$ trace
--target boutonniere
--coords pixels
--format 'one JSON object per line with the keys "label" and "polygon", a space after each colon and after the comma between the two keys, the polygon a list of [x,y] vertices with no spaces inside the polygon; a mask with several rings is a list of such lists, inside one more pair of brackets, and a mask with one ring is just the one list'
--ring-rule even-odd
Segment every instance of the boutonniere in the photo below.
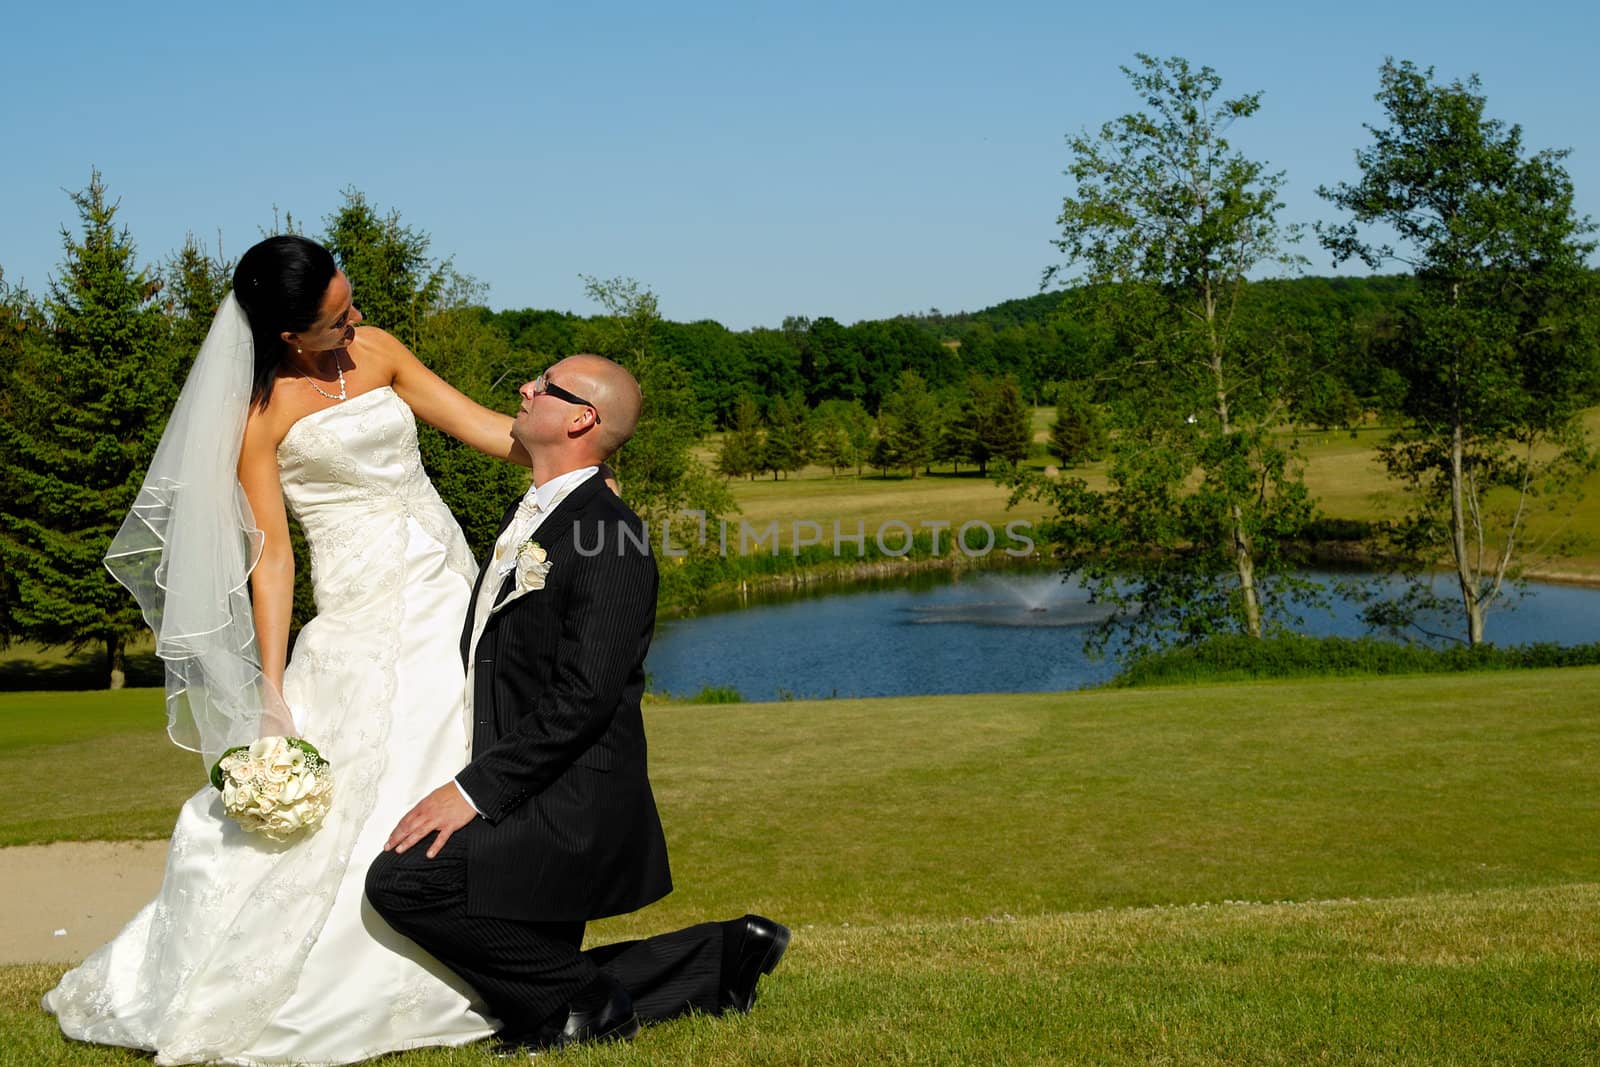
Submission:
{"label": "boutonniere", "polygon": [[515,584],[518,593],[542,589],[552,565],[548,560],[548,552],[535,540],[531,538],[519,546],[516,555]]}

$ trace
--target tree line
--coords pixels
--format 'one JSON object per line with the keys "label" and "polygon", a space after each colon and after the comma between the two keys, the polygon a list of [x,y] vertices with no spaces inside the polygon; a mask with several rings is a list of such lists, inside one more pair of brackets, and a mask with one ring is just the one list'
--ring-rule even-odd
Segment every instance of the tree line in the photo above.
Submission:
{"label": "tree line", "polygon": [[729,479],[770,473],[774,479],[812,464],[829,467],[832,473],[873,467],[884,474],[901,469],[913,476],[935,463],[970,464],[981,478],[993,459],[1019,464],[1030,452],[1032,412],[1014,378],[971,375],[957,386],[934,391],[919,373],[907,369],[873,414],[860,400],[831,398],[810,409],[800,393],[775,399],[764,414],[753,397],[743,396],[736,402],[732,421],[718,446],[714,467]]}
{"label": "tree line", "polygon": [[[1093,401],[1103,404],[1114,390],[1120,337],[1104,320],[1101,306],[1121,289],[1114,281],[1106,294],[1087,284],[1013,300],[975,312],[944,314],[934,311],[844,325],[829,317],[786,319],[781,327],[734,331],[714,321],[657,323],[656,341],[689,375],[698,406],[712,428],[732,428],[742,399],[754,399],[763,417],[779,399],[815,410],[832,401],[858,402],[873,418],[909,371],[937,390],[960,386],[970,377],[1011,379],[1028,405],[1053,405],[1064,381],[1089,387]],[[1253,321],[1273,323],[1278,343],[1290,351],[1300,371],[1288,383],[1294,417],[1309,425],[1342,427],[1367,414],[1396,415],[1401,387],[1388,352],[1405,305],[1415,292],[1415,282],[1405,274],[1366,277],[1300,277],[1257,281],[1240,293]],[[526,309],[481,313],[503,330],[513,347],[532,353],[570,352],[590,319],[568,312]]]}

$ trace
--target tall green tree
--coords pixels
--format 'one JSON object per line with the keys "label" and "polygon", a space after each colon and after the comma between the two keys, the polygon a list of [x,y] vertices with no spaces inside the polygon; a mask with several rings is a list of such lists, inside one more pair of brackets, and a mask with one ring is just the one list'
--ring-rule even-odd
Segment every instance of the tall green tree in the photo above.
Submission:
{"label": "tall green tree", "polygon": [[109,199],[101,175],[95,170],[86,189],[70,195],[80,219],[80,232],[62,231],[64,261],[45,302],[49,332],[6,369],[7,418],[0,422],[0,481],[10,490],[0,504],[0,561],[14,592],[10,624],[18,637],[76,648],[99,644],[106,653],[108,687],[121,688],[126,643],[145,628],[139,607],[101,565],[110,540],[131,507],[177,392],[174,354],[153,274],[136,263],[136,248],[127,230],[116,223],[118,203]]}
{"label": "tall green tree", "polygon": [[753,398],[744,393],[735,401],[731,424],[724,435],[717,452],[716,471],[729,479],[748,476],[753,479],[755,473],[760,470],[765,441],[765,435],[759,410]]}
{"label": "tall green tree", "polygon": [[1064,382],[1058,385],[1056,392],[1056,416],[1050,428],[1050,448],[1064,467],[1076,467],[1100,459],[1104,453],[1108,440],[1101,409],[1094,404],[1089,390],[1080,383]]}
{"label": "tall green tree", "polygon": [[[1357,155],[1360,180],[1318,190],[1351,217],[1318,230],[1337,262],[1357,256],[1374,268],[1395,260],[1410,265],[1418,285],[1396,354],[1407,387],[1401,407],[1407,423],[1380,452],[1388,471],[1410,488],[1411,513],[1394,527],[1392,540],[1417,573],[1442,563],[1453,573],[1469,643],[1485,640],[1485,615],[1500,599],[1530,553],[1529,518],[1552,503],[1567,500],[1595,461],[1578,415],[1596,397],[1595,277],[1586,266],[1594,225],[1574,212],[1572,183],[1562,164],[1566,151],[1527,152],[1520,127],[1489,118],[1478,78],[1439,85],[1432,71],[1390,59],[1381,66],[1378,99],[1387,121]],[[1427,584],[1414,584],[1409,606],[1430,601]],[[1368,240],[1371,226],[1391,231],[1395,244]]]}
{"label": "tall green tree", "polygon": [[797,392],[789,397],[780,396],[773,401],[767,416],[767,425],[761,463],[762,468],[772,472],[775,481],[779,475],[800,470],[809,462],[814,445],[809,415],[802,395]]}
{"label": "tall green tree", "polygon": [[[13,380],[29,377],[24,372],[25,362],[42,342],[41,335],[42,317],[26,292],[7,284],[0,268],[0,426],[12,425],[17,419]],[[17,630],[15,619],[17,588],[8,568],[0,568],[0,648],[7,647]],[[20,496],[15,466],[0,461],[0,500],[14,500]],[[4,435],[0,435],[0,460],[6,456]]]}
{"label": "tall green tree", "polygon": [[915,463],[908,464],[903,449],[906,437],[901,433],[897,419],[886,409],[881,409],[874,423],[874,433],[868,455],[870,464],[881,471],[886,479],[890,470],[896,470],[910,466],[914,476]]}
{"label": "tall green tree", "polygon": [[939,405],[923,377],[915,371],[900,372],[894,388],[884,400],[879,413],[877,440],[873,447],[872,464],[882,469],[908,469],[914,478],[918,469],[932,463],[939,431]]}
{"label": "tall green tree", "polygon": [[[640,422],[633,437],[612,460],[624,498],[658,538],[670,523],[675,530],[674,543],[683,547],[684,531],[693,528],[686,513],[698,513],[713,530],[721,517],[737,510],[724,483],[694,453],[707,434],[708,422],[680,363],[655,343],[661,319],[656,295],[631,278],[584,278],[587,294],[606,311],[585,324],[578,336],[580,344],[627,367],[640,384],[644,399]],[[689,568],[662,565],[662,598],[668,602],[692,602],[700,595]],[[713,537],[704,544],[694,543],[686,548],[692,556],[704,557],[716,550]]]}
{"label": "tall green tree", "polygon": [[234,263],[224,258],[219,250],[214,255],[190,233],[180,251],[169,257],[163,266],[162,306],[168,318],[177,359],[176,373],[180,381],[187,378],[188,371],[230,287]]}
{"label": "tall green tree", "polygon": [[1293,452],[1271,432],[1284,415],[1280,399],[1286,370],[1266,323],[1246,321],[1239,309],[1251,272],[1294,261],[1284,250],[1299,235],[1278,222],[1283,176],[1231,148],[1225,132],[1259,111],[1259,92],[1224,100],[1219,76],[1210,68],[1141,54],[1123,73],[1145,107],[1068,139],[1074,190],[1063,202],[1057,245],[1066,261],[1046,272],[1046,282],[1075,265],[1100,301],[1100,324],[1114,338],[1106,357],[1115,429],[1107,490],[1094,490],[1081,478],[1048,479],[1019,472],[1012,484],[1053,504],[1059,514],[1053,528],[1069,573],[1080,575],[1098,598],[1117,606],[1103,637],[1124,623],[1123,637],[1136,645],[1232,631],[1260,637],[1266,625],[1265,601],[1291,579],[1282,548],[1301,528],[1311,511]]}
{"label": "tall green tree", "polygon": [[[933,460],[938,463],[950,463],[954,472],[959,473],[961,462],[968,460],[976,444],[974,419],[965,417],[973,406],[970,391],[946,388],[936,395],[939,407],[938,430],[934,443]],[[968,375],[969,384],[974,376]]]}
{"label": "tall green tree", "polygon": [[1031,442],[1031,409],[1024,403],[1020,388],[1014,378],[969,374],[961,391],[951,425],[947,427],[947,440],[955,445],[961,457],[970,460],[978,466],[980,476],[987,476],[989,462],[997,458],[1014,465],[1026,458]]}
{"label": "tall green tree", "polygon": [[368,320],[391,333],[414,350],[424,322],[433,311],[467,302],[473,283],[455,273],[449,260],[435,261],[429,254],[431,239],[425,232],[402,223],[398,210],[382,213],[359,191],[349,187],[343,191],[343,204],[325,219],[324,242],[350,280],[356,303]]}
{"label": "tall green tree", "polygon": [[816,410],[816,440],[818,461],[828,464],[835,475],[839,469],[854,467],[858,475],[870,456],[875,426],[873,420],[860,401],[835,399],[822,402]]}

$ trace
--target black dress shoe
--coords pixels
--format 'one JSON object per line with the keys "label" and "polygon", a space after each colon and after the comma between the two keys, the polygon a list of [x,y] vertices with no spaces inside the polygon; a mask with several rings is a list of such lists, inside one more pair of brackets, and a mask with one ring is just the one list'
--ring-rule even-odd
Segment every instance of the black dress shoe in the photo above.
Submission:
{"label": "black dress shoe", "polygon": [[640,1021],[629,996],[620,986],[612,983],[605,1001],[596,1007],[570,1010],[562,1030],[552,1036],[501,1039],[498,1054],[499,1058],[522,1058],[545,1050],[558,1049],[585,1042],[631,1041],[639,1032]]}
{"label": "black dress shoe", "polygon": [[733,933],[743,935],[736,957],[730,957],[734,965],[724,972],[722,996],[723,1008],[743,1012],[750,1011],[755,1001],[758,981],[762,975],[771,973],[783,956],[791,940],[790,930],[785,926],[759,915],[747,914],[743,919],[733,923]]}

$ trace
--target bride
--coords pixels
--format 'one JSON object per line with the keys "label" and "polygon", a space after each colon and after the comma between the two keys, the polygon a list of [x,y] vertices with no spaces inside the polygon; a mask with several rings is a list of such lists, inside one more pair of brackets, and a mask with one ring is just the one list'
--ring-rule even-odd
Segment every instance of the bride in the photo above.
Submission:
{"label": "bride", "polygon": [[[330,760],[335,777],[333,806],[317,831],[282,845],[243,831],[223,814],[219,793],[208,785],[183,805],[159,894],[110,942],[69,973],[43,999],[68,1038],[153,1051],[156,1063],[347,1063],[410,1047],[471,1043],[497,1028],[471,989],[378,917],[363,898],[364,873],[400,816],[421,796],[464,766],[469,746],[459,639],[476,569],[463,535],[422,470],[413,415],[483,452],[527,465],[529,458],[509,435],[511,417],[484,409],[443,382],[386,332],[360,324],[348,281],[325,248],[303,238],[278,235],[246,252],[186,383],[132,512],[110,548],[106,564],[139,598],[166,666],[169,734],[212,765],[225,749],[269,733],[305,736]],[[292,511],[307,535],[318,615],[300,631],[291,661],[287,654],[294,570],[286,515]]]}

